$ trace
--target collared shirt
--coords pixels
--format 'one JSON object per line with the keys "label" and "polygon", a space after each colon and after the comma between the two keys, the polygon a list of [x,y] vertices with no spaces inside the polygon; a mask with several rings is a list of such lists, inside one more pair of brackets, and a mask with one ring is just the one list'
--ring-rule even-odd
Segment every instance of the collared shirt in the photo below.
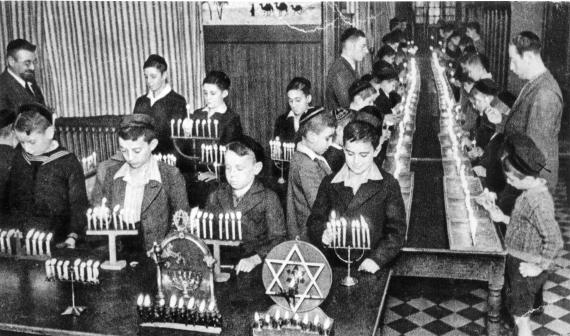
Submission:
{"label": "collared shirt", "polygon": [[343,182],[345,187],[349,187],[353,189],[353,193],[357,194],[356,193],[360,186],[370,180],[377,181],[382,180],[383,176],[375,163],[372,163],[368,171],[360,175],[353,175],[351,179],[349,169],[346,162],[341,169],[334,177],[331,181],[331,183],[339,183]]}
{"label": "collared shirt", "polygon": [[131,167],[126,163],[120,168],[114,176],[114,180],[122,177],[126,184],[125,195],[123,207],[125,210],[125,215],[127,222],[135,223],[140,221],[141,210],[145,187],[150,180],[154,180],[162,184],[158,163],[152,155],[146,167],[145,173],[142,178],[138,179],[133,178]]}
{"label": "collared shirt", "polygon": [[305,154],[312,160],[319,160],[323,163],[331,170],[329,165],[325,158],[323,156],[316,154],[316,153],[301,142],[300,141],[297,145],[296,149],[300,152]]}
{"label": "collared shirt", "polygon": [[166,84],[165,88],[156,96],[154,96],[152,91],[150,89],[146,96],[149,98],[151,107],[155,102],[163,98],[171,92],[172,90],[171,86],[168,84]]}
{"label": "collared shirt", "polygon": [[342,55],[340,56],[347,61],[350,65],[352,69],[356,71],[356,65],[354,61],[349,59],[346,57]]}
{"label": "collared shirt", "polygon": [[296,133],[297,132],[299,128],[300,124],[300,116],[296,116],[293,112],[294,111],[290,111],[287,116],[287,118],[293,118],[294,125],[294,129]]}
{"label": "collared shirt", "polygon": [[333,142],[331,145],[331,147],[333,147],[340,150],[343,150],[343,147],[338,144]]}
{"label": "collared shirt", "polygon": [[13,76],[20,85],[22,85],[22,87],[26,88],[26,87],[30,89],[35,96],[35,93],[32,87],[32,83],[30,82],[26,82],[23,78],[18,75],[14,73],[8,68],[7,69],[8,73]]}

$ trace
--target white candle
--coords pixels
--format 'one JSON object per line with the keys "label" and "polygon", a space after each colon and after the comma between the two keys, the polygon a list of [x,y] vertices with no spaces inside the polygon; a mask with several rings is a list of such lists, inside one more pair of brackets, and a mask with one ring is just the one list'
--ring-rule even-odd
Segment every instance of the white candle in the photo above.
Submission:
{"label": "white candle", "polygon": [[80,264],[79,273],[80,279],[81,281],[85,281],[85,272],[86,264],[85,262],[81,262]]}
{"label": "white candle", "polygon": [[86,215],[87,217],[87,229],[90,230],[92,229],[91,223],[92,217],[93,209],[89,208],[87,211]]}
{"label": "white candle", "polygon": [[200,120],[198,119],[196,119],[195,122],[195,136],[198,137],[199,135]]}
{"label": "white candle", "polygon": [[229,213],[226,213],[224,217],[225,219],[225,228],[226,238],[227,240],[231,239],[229,237]]}
{"label": "white candle", "polygon": [[204,212],[202,219],[202,226],[203,238],[206,239],[207,239],[207,225],[208,213]]}
{"label": "white candle", "polygon": [[217,144],[213,144],[214,159],[214,163],[219,163],[218,159],[219,155],[218,150],[218,146]]}
{"label": "white candle", "polygon": [[119,229],[118,216],[118,212],[120,209],[120,205],[116,205],[113,209],[113,225],[115,230],[117,230]]}
{"label": "white candle", "polygon": [[4,253],[6,252],[5,245],[5,237],[7,232],[5,231],[1,231],[0,236],[0,250],[3,254]]}
{"label": "white candle", "polygon": [[15,230],[13,229],[12,229],[8,231],[6,239],[7,243],[7,252],[8,254],[12,254],[11,239],[12,235],[13,235]]}
{"label": "white candle", "polygon": [[208,118],[207,121],[208,137],[212,137],[211,128],[211,119]]}
{"label": "white candle", "polygon": [[342,222],[342,247],[346,247],[346,238],[347,228],[347,224],[346,222]]}
{"label": "white candle", "polygon": [[361,248],[362,244],[361,246],[362,240],[361,242],[360,227],[360,223],[356,220],[352,221],[354,222],[356,234],[356,244],[357,248]]}
{"label": "white candle", "polygon": [[43,255],[44,254],[43,249],[43,243],[47,233],[43,232],[42,231],[38,238],[38,253],[39,255]]}
{"label": "white candle", "polygon": [[205,160],[205,144],[201,144],[201,161],[204,162]]}
{"label": "white candle", "polygon": [[33,236],[32,239],[32,255],[37,255],[37,241],[40,234],[40,231],[36,231]]}
{"label": "white candle", "polygon": [[361,228],[362,246],[364,248],[366,248],[367,244],[366,239],[366,233],[365,224],[362,220],[360,223]]}
{"label": "white candle", "polygon": [[93,260],[88,260],[86,264],[86,280],[90,282],[93,278],[92,268]]}
{"label": "white candle", "polygon": [[236,215],[238,227],[238,236],[239,240],[242,240],[242,214],[239,210],[238,212],[237,210]]}
{"label": "white candle", "polygon": [[193,135],[192,130],[193,132],[193,126],[194,120],[192,119],[188,119],[190,120],[189,123],[189,136],[192,137]]}
{"label": "white candle", "polygon": [[218,138],[218,125],[219,121],[216,119],[213,121],[214,125],[215,138]]}
{"label": "white candle", "polygon": [[63,263],[63,277],[65,280],[69,280],[69,266],[70,262],[71,261],[67,260]]}
{"label": "white candle", "polygon": [[181,129],[182,119],[178,119],[177,122],[177,135],[180,136],[181,134]]}
{"label": "white candle", "polygon": [[199,210],[197,214],[196,222],[196,233],[197,237],[201,238],[200,233],[200,220],[202,217],[202,211]]}
{"label": "white candle", "polygon": [[63,268],[62,270],[64,260],[58,260],[57,263],[56,268],[57,272],[57,276],[59,279],[63,279]]}
{"label": "white candle", "polygon": [[50,272],[51,264],[51,259],[49,259],[45,261],[45,267],[46,277],[49,279],[51,279],[51,270]]}
{"label": "white candle", "polygon": [[52,278],[55,278],[57,274],[56,271],[56,264],[57,260],[56,258],[52,258],[50,264],[50,272],[52,276]]}
{"label": "white candle", "polygon": [[74,270],[75,280],[78,280],[80,276],[79,271],[80,266],[81,262],[81,259],[76,259],[74,262]]}
{"label": "white candle", "polygon": [[175,121],[173,118],[170,123],[171,135],[171,136],[175,136],[174,131],[174,125]]}
{"label": "white candle", "polygon": [[214,216],[213,213],[210,213],[208,216],[209,231],[210,235],[210,239],[213,239],[213,220]]}
{"label": "white candle", "polygon": [[35,229],[32,229],[27,233],[26,238],[26,252],[29,256],[31,254],[30,241],[31,240],[33,235],[34,235]]}
{"label": "white candle", "polygon": [[355,231],[356,227],[355,229],[354,221],[352,221],[351,224],[351,228],[352,242],[352,246],[353,248],[356,247],[356,236]]}
{"label": "white candle", "polygon": [[46,248],[46,254],[49,256],[51,256],[51,241],[53,237],[53,233],[49,232],[51,233],[48,233],[45,240]]}
{"label": "white candle", "polygon": [[202,137],[206,137],[205,129],[206,121],[207,120],[203,119],[202,118],[201,123]]}
{"label": "white candle", "polygon": [[235,240],[236,238],[236,227],[235,216],[234,212],[231,212],[230,214],[232,230],[232,240]]}
{"label": "white candle", "polygon": [[93,280],[94,282],[98,282],[99,275],[99,271],[100,263],[99,261],[95,261],[93,264]]}
{"label": "white candle", "polygon": [[120,230],[122,230],[126,228],[124,224],[125,218],[125,209],[120,209],[118,217],[119,221],[119,226]]}
{"label": "white candle", "polygon": [[221,212],[218,216],[219,222],[218,221],[219,231],[219,239],[222,240],[223,238],[222,225],[223,219],[223,215]]}

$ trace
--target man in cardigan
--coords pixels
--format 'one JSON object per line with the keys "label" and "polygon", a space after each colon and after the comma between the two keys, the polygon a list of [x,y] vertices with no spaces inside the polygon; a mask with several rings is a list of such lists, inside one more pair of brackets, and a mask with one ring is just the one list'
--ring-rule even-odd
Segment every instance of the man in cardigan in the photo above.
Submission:
{"label": "man in cardigan", "polygon": [[16,39],[8,43],[6,56],[7,64],[5,71],[0,74],[0,109],[1,113],[8,113],[7,110],[15,115],[19,106],[28,103],[36,102],[45,105],[45,101],[41,91],[35,80],[35,69],[37,61],[36,52],[36,46],[23,39]]}
{"label": "man in cardigan", "polygon": [[540,54],[541,50],[541,43],[539,37],[530,31],[523,31],[513,38],[509,46],[510,68],[518,77],[527,81],[512,108],[511,113],[505,124],[505,135],[510,136],[516,133],[526,134],[533,140],[540,151],[545,154],[547,161],[546,167],[541,171],[540,176],[546,179],[551,193],[555,190],[558,179],[559,159],[559,146],[558,139],[561,123],[563,100],[559,85],[544,64]]}
{"label": "man in cardigan", "polygon": [[359,78],[356,69],[356,63],[362,61],[365,56],[368,52],[366,37],[364,32],[353,27],[344,31],[340,39],[342,46],[341,57],[334,61],[329,69],[326,80],[325,101],[325,105],[327,109],[332,110],[339,107],[348,108],[350,104],[350,99],[348,93],[349,86]]}

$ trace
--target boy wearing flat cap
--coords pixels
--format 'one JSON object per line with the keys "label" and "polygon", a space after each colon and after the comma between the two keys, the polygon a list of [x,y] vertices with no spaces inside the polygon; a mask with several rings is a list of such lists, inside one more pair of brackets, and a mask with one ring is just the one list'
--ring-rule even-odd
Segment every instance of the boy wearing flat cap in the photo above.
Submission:
{"label": "boy wearing flat cap", "polygon": [[513,316],[518,329],[518,335],[532,335],[530,324],[530,318],[536,294],[540,291],[554,265],[554,260],[563,246],[563,242],[559,226],[555,219],[554,204],[553,199],[548,190],[546,180],[538,176],[547,163],[544,155],[537,147],[531,138],[523,134],[516,133],[506,138],[506,156],[503,160],[503,167],[508,183],[522,192],[516,200],[515,205],[510,217],[505,215],[492,201],[481,201],[482,205],[488,210],[493,221],[508,224],[504,242],[508,252],[506,261],[505,280],[506,306]]}
{"label": "boy wearing flat cap", "polygon": [[6,189],[15,151],[14,147],[17,142],[12,131],[15,114],[7,110],[5,111],[0,111],[0,225],[5,222],[4,218],[6,218],[8,211],[8,204],[7,189]]}
{"label": "boy wearing flat cap", "polygon": [[[256,141],[249,137],[243,136],[235,141],[228,144],[225,159],[225,175],[228,183],[223,183],[208,197],[205,210],[215,214],[240,212],[242,216],[243,230],[243,244],[236,250],[228,251],[227,257],[233,259],[229,262],[236,262],[236,273],[243,272],[249,272],[259,265],[272,248],[284,241],[286,236],[285,219],[282,207],[277,194],[264,186],[256,177],[262,170],[264,157],[263,148]],[[226,259],[224,254],[222,260]]]}
{"label": "boy wearing flat cap", "polygon": [[324,177],[333,172],[323,155],[333,141],[336,127],[336,121],[333,115],[322,107],[312,107],[301,116],[299,134],[301,138],[293,155],[290,166],[287,195],[287,234],[289,239],[299,238],[304,241],[308,241],[306,222],[316,197],[319,186]]}
{"label": "boy wearing flat cap", "polygon": [[54,138],[53,114],[46,107],[38,103],[28,103],[20,106],[13,128],[15,136],[19,143],[10,173],[8,191],[10,215],[10,224],[25,232],[31,229],[53,232],[54,240],[58,247],[66,247],[74,248],[79,234],[84,230],[86,222],[85,212],[88,206],[84,176],[82,167],[75,155],[62,148]]}
{"label": "boy wearing flat cap", "polygon": [[93,192],[93,204],[100,204],[103,198],[107,199],[109,208],[113,209],[117,204],[124,210],[126,222],[135,223],[140,234],[132,249],[148,251],[152,248],[154,241],[159,242],[166,236],[170,229],[173,214],[179,210],[190,211],[184,179],[177,168],[155,159],[151,152],[158,146],[158,140],[153,118],[145,114],[135,114],[124,117],[118,131],[119,149],[125,160],[125,164],[109,166],[102,183],[97,180]]}

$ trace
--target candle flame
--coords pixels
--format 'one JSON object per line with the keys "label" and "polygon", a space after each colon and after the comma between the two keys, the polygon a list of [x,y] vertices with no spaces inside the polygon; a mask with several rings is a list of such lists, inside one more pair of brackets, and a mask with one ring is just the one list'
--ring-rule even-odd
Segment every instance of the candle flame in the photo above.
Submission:
{"label": "candle flame", "polygon": [[178,307],[179,309],[183,309],[185,305],[184,302],[184,298],[182,297],[180,297],[178,301]]}
{"label": "candle flame", "polygon": [[276,310],[275,315],[275,320],[280,320],[280,311],[278,310]]}
{"label": "candle flame", "polygon": [[144,302],[144,296],[141,292],[141,295],[140,293],[137,299],[137,306],[142,306]]}
{"label": "candle flame", "polygon": [[332,322],[330,318],[326,318],[324,322],[323,327],[324,330],[328,330],[330,327]]}
{"label": "candle flame", "polygon": [[290,316],[289,311],[286,311],[284,315],[284,319],[287,320],[291,319],[290,318]]}
{"label": "candle flame", "polygon": [[270,322],[270,316],[267,312],[267,314],[265,314],[265,321],[268,325]]}
{"label": "candle flame", "polygon": [[308,324],[309,320],[309,318],[308,313],[305,313],[304,317],[302,322],[304,323],[302,324]]}
{"label": "candle flame", "polygon": [[193,297],[191,297],[188,302],[187,307],[187,309],[192,310],[190,309],[194,309],[195,303],[195,298]]}
{"label": "candle flame", "polygon": [[298,322],[300,318],[298,314],[296,313],[295,312],[294,319],[297,323]]}
{"label": "candle flame", "polygon": [[213,312],[215,310],[216,306],[216,305],[215,301],[211,301],[208,306],[208,311]]}
{"label": "candle flame", "polygon": [[204,312],[204,311],[206,307],[206,301],[204,300],[202,300],[201,304],[200,302],[199,311],[200,313]]}
{"label": "candle flame", "polygon": [[173,294],[170,299],[169,303],[169,307],[171,308],[175,308],[176,307],[177,299],[176,295]]}
{"label": "candle flame", "polygon": [[150,295],[147,294],[144,298],[143,306],[144,305],[146,307],[150,307],[151,305],[151,300]]}
{"label": "candle flame", "polygon": [[255,321],[259,321],[260,319],[259,313],[257,312],[255,312],[254,315],[254,319]]}
{"label": "candle flame", "polygon": [[319,325],[319,315],[315,315],[315,317],[313,323],[315,326]]}

